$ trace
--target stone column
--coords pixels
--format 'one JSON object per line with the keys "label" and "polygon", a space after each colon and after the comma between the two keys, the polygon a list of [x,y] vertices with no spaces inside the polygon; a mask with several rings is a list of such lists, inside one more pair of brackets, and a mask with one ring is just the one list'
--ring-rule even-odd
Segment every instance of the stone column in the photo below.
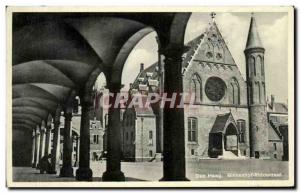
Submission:
{"label": "stone column", "polygon": [[77,136],[76,141],[76,154],[75,167],[78,167],[79,165],[79,148],[80,150],[79,146],[80,142],[80,138],[81,137]]}
{"label": "stone column", "polygon": [[63,149],[63,165],[60,171],[60,177],[74,177],[72,163],[72,148],[73,144],[72,135],[71,123],[72,115],[72,111],[66,110],[64,114],[65,120],[64,128],[63,133],[64,138]]}
{"label": "stone column", "polygon": [[110,94],[109,101],[108,118],[107,141],[107,153],[106,170],[103,174],[102,179],[104,181],[125,181],[125,177],[123,173],[122,171],[121,173],[121,128],[120,111],[120,107],[119,103],[117,108],[114,108],[115,104],[115,101],[119,99],[117,99],[117,94],[120,93],[121,85],[122,84],[117,84],[115,85],[109,85],[108,87]]}
{"label": "stone column", "polygon": [[39,167],[40,161],[44,155],[45,141],[45,129],[46,128],[42,127],[40,129],[40,143],[39,152],[38,165],[38,169]]}
{"label": "stone column", "polygon": [[45,144],[45,148],[44,152],[46,153],[43,153],[47,156],[49,155],[51,148],[51,125],[49,126],[47,126],[46,131],[46,137]]}
{"label": "stone column", "polygon": [[35,150],[35,159],[34,164],[35,168],[39,169],[38,168],[39,159],[40,141],[40,133],[39,128],[36,128],[36,132],[35,147],[36,147]]}
{"label": "stone column", "polygon": [[79,155],[79,167],[76,172],[76,179],[80,181],[92,181],[92,171],[90,168],[90,117],[90,113],[92,109],[93,106],[92,95],[88,95],[86,96],[81,98],[81,105],[82,109],[81,110],[82,112],[81,117],[80,134]]}
{"label": "stone column", "polygon": [[[173,108],[169,106],[171,102],[166,102],[164,107],[164,111],[163,136],[164,134],[163,143],[163,176],[162,181],[180,181],[189,180],[186,178],[185,157],[185,140],[184,133],[185,135],[184,126],[184,108]],[[179,104],[182,98],[180,94],[183,92],[182,71],[182,50],[175,47],[170,47],[165,49],[163,55],[165,56],[164,65],[165,70],[164,79],[164,92],[167,93],[167,98],[172,98],[172,93],[177,93],[175,103],[175,107]]]}
{"label": "stone column", "polygon": [[56,174],[56,170],[57,166],[59,166],[60,148],[60,122],[59,117],[54,120],[54,125],[53,142],[53,147],[51,153],[51,172],[49,173]]}
{"label": "stone column", "polygon": [[36,134],[35,128],[32,132],[32,161],[31,161],[33,169],[35,166],[35,144],[36,136],[35,132]]}

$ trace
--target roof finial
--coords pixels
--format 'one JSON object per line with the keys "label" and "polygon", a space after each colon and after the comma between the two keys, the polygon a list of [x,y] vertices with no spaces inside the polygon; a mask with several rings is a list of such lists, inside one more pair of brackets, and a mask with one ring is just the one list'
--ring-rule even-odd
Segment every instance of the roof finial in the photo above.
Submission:
{"label": "roof finial", "polygon": [[217,13],[213,12],[210,14],[213,22],[215,22],[215,18],[216,14]]}

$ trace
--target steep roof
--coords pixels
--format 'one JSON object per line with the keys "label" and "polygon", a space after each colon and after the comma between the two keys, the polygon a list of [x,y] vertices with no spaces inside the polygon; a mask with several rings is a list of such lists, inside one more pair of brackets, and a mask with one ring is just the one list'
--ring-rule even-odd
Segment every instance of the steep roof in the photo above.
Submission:
{"label": "steep roof", "polygon": [[227,114],[217,115],[217,116],[213,126],[210,132],[211,133],[223,133],[228,119],[229,119],[230,113],[225,113]]}
{"label": "steep roof", "polygon": [[282,138],[282,134],[280,132],[278,126],[280,126],[273,123],[274,122],[269,122],[268,127],[268,140],[280,140],[281,142]]}
{"label": "steep roof", "polygon": [[287,114],[288,112],[288,108],[286,104],[282,103],[280,103],[274,102],[273,105],[270,103],[268,103],[268,112],[278,113],[283,114]]}
{"label": "steep roof", "polygon": [[249,30],[248,35],[246,46],[245,50],[253,48],[263,48],[263,47],[258,31],[255,19],[253,16],[251,18]]}

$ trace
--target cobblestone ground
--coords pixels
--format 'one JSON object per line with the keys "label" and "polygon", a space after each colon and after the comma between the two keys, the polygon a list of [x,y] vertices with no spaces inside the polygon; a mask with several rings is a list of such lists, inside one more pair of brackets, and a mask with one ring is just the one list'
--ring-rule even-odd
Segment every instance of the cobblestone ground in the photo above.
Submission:
{"label": "cobblestone ground", "polygon": [[[199,161],[187,161],[187,177],[191,180],[248,180],[273,179],[271,180],[288,179],[288,162],[265,160],[201,160]],[[163,168],[162,162],[122,162],[122,170],[126,177],[126,181],[158,181],[163,175],[162,167]],[[13,177],[14,181],[23,182],[31,182],[64,181],[75,181],[75,178],[61,178],[53,174],[40,174],[38,170],[28,167],[13,167]],[[101,177],[105,169],[106,165],[104,161],[102,162],[91,162],[91,168],[93,171],[93,181],[101,181]],[[74,175],[75,172],[77,168],[74,168]]]}

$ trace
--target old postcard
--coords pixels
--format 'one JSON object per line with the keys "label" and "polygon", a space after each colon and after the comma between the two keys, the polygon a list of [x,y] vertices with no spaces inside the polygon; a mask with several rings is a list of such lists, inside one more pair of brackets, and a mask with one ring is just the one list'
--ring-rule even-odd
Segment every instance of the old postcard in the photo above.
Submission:
{"label": "old postcard", "polygon": [[7,182],[8,187],[171,187],[294,187],[294,7],[172,7],[168,8],[148,7],[117,8],[101,7],[7,7]]}

